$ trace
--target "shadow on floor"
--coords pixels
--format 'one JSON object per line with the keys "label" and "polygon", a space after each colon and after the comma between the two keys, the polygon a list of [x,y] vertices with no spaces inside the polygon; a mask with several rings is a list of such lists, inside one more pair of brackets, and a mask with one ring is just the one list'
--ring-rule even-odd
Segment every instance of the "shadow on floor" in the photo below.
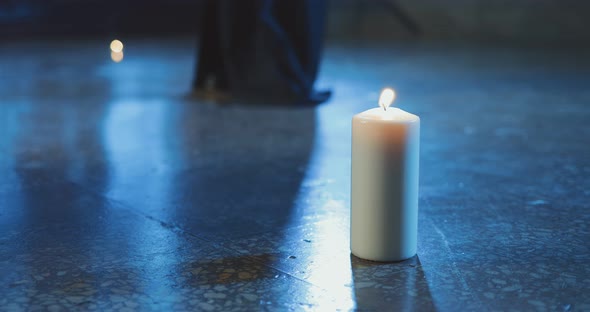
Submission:
{"label": "shadow on floor", "polygon": [[204,103],[188,103],[183,108],[177,124],[173,125],[177,131],[179,159],[185,169],[178,170],[172,180],[174,193],[169,196],[174,205],[175,220],[182,220],[184,228],[196,236],[218,242],[222,238],[231,239],[264,232],[281,230],[292,222],[296,207],[295,202],[302,184],[314,145],[316,123],[315,110],[265,106],[245,106],[241,105],[223,106]]}
{"label": "shadow on floor", "polygon": [[434,302],[418,255],[405,261],[394,263],[382,263],[369,261],[361,259],[351,254],[351,263],[354,288],[354,294],[358,310],[365,311],[373,311],[382,310],[385,305],[390,311],[432,311],[436,310]]}

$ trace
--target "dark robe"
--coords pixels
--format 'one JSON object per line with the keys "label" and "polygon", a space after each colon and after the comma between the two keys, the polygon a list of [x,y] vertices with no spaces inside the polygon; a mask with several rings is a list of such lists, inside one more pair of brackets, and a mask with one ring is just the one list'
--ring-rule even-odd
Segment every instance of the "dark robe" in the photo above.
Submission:
{"label": "dark robe", "polygon": [[198,90],[212,90],[228,94],[238,100],[273,101],[303,103],[318,103],[327,100],[330,95],[329,91],[316,91],[313,86],[317,76],[321,54],[326,6],[325,0],[207,0],[203,6],[203,13],[198,60],[194,87]]}

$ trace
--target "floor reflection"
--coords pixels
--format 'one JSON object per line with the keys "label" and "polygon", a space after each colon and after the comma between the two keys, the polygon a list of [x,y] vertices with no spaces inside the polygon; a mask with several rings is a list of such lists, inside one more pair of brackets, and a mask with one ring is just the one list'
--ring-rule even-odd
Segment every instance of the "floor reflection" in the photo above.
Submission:
{"label": "floor reflection", "polygon": [[154,100],[124,100],[111,102],[102,126],[103,141],[111,174],[106,194],[112,198],[120,199],[135,198],[140,201],[144,209],[153,204],[162,204],[170,195],[174,178],[174,170],[178,165],[182,164],[178,148],[174,145],[176,133],[173,131],[177,116],[173,106],[168,101]]}
{"label": "floor reflection", "polygon": [[[94,104],[102,99],[96,96],[93,101],[79,103],[63,102],[52,100],[35,103],[19,116],[19,127],[11,148],[14,172],[20,187],[10,194],[14,205],[4,206],[3,214],[11,221],[1,228],[3,233],[13,233],[9,238],[12,243],[5,246],[16,259],[5,276],[15,285],[13,291],[21,290],[20,295],[26,294],[25,299],[31,306],[39,303],[40,298],[33,296],[37,293],[45,293],[48,300],[57,301],[61,298],[84,295],[79,304],[98,300],[97,288],[102,276],[93,268],[104,259],[93,243],[100,237],[104,237],[105,223],[98,222],[104,217],[109,205],[104,197],[92,193],[70,180],[95,181],[94,188],[99,192],[105,188],[102,182],[108,180],[108,172],[105,167],[104,151],[99,132],[93,125],[101,122],[104,106]],[[97,83],[96,88],[108,91],[108,84]],[[55,86],[57,92],[65,90]],[[108,92],[100,92],[105,97]],[[2,182],[10,184],[10,180]]]}
{"label": "floor reflection", "polygon": [[[322,75],[336,91],[332,103],[315,108],[296,109],[273,106],[221,106],[182,98],[192,79],[193,40],[145,40],[125,42],[130,52],[120,64],[111,62],[104,40],[14,41],[2,50],[0,82],[0,280],[0,310],[279,310],[457,310],[481,310],[488,306],[501,310],[558,309],[563,306],[584,309],[586,289],[578,276],[588,276],[587,255],[583,253],[589,221],[583,213],[588,146],[579,134],[587,134],[588,96],[585,92],[583,54],[482,47],[455,48],[445,45],[334,47],[328,49]],[[366,263],[349,258],[350,116],[377,104],[370,94],[392,82],[392,73],[399,73],[400,106],[424,118],[421,188],[421,226],[419,248],[421,259],[391,264]],[[558,103],[556,110],[538,110],[538,103]],[[557,89],[546,89],[548,82],[557,82]],[[514,250],[521,251],[523,257],[513,257]]]}
{"label": "floor reflection", "polygon": [[[103,125],[103,140],[112,177],[108,180],[107,197],[121,199],[136,198],[140,201],[144,210],[161,205],[174,193],[174,167],[181,162],[171,134],[177,116],[173,106],[165,101],[133,100],[111,102]],[[177,262],[182,262],[179,250],[183,248],[175,235],[169,235],[170,227],[155,227],[142,216],[143,222],[134,222],[129,230],[132,234],[122,236],[120,243],[124,245],[130,254],[144,255],[148,261],[139,258],[135,265],[139,265],[144,276],[139,279],[143,281],[134,287],[151,296],[165,296],[168,301],[180,296],[174,292],[173,286],[176,282],[169,274],[176,271]],[[170,206],[164,206],[160,218],[168,220],[167,212],[174,209]],[[111,224],[117,220],[109,220]]]}

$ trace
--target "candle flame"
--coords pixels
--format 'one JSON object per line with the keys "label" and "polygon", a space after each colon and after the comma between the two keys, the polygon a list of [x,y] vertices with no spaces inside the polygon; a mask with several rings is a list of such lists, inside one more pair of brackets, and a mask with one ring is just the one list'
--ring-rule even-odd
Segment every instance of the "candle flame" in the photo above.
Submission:
{"label": "candle flame", "polygon": [[395,91],[390,88],[386,88],[382,90],[382,91],[379,98],[379,104],[385,111],[390,106],[395,99],[396,95]]}

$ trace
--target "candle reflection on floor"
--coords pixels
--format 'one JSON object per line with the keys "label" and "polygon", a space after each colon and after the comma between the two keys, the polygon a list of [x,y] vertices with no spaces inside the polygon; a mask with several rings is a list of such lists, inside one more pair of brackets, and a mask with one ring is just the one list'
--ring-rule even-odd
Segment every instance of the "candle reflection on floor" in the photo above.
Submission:
{"label": "candle reflection on floor", "polygon": [[118,63],[122,61],[124,57],[124,53],[121,51],[115,52],[117,51],[111,51],[110,56],[111,54],[111,60],[116,63]]}

